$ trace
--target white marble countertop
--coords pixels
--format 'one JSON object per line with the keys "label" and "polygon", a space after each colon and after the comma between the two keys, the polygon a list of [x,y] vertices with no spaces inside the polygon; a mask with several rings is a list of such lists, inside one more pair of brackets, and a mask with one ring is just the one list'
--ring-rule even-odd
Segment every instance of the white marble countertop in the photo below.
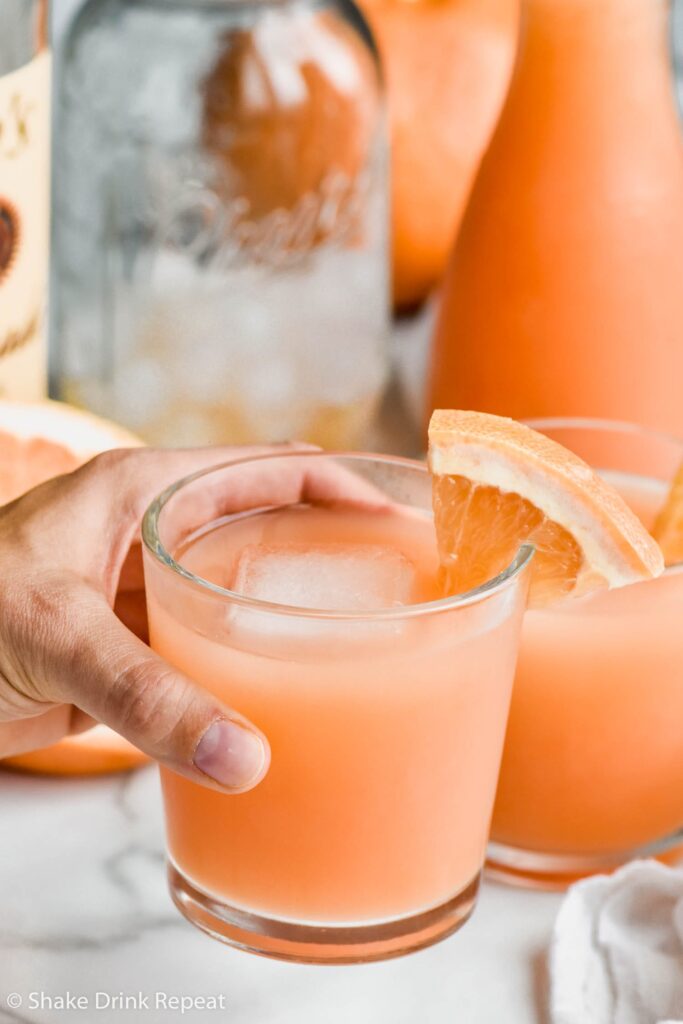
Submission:
{"label": "white marble countertop", "polygon": [[[176,911],[166,893],[161,808],[156,771],[152,767],[129,775],[92,780],[54,781],[0,771],[0,1024],[70,1024],[77,1021],[89,1024],[169,1024],[176,1021],[207,1024],[213,1020],[235,1024],[533,1024],[546,1024],[545,952],[559,899],[557,895],[516,890],[486,882],[474,918],[458,933],[435,947],[399,960],[353,967],[309,967],[271,961],[227,948],[196,931]],[[170,996],[223,996],[224,1009],[154,1009],[154,993]],[[150,1009],[95,1008],[97,992],[108,996],[146,994],[150,1000]],[[56,996],[86,996],[88,1009],[57,1009]]]}

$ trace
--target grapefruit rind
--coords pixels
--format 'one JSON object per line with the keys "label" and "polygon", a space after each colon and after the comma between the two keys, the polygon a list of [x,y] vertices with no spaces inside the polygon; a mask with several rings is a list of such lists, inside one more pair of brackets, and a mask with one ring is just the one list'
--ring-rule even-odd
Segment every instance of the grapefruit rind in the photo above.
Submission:
{"label": "grapefruit rind", "polygon": [[58,401],[46,400],[33,403],[2,400],[0,404],[0,434],[4,433],[21,440],[43,439],[51,444],[60,445],[76,456],[85,460],[102,451],[117,447],[136,447],[142,444],[139,438],[116,424]]}
{"label": "grapefruit rind", "polygon": [[573,590],[583,593],[600,585],[616,587],[658,576],[664,569],[662,551],[618,493],[580,458],[544,435],[514,420],[483,413],[451,410],[438,410],[433,413],[429,429],[431,474],[464,477],[474,483],[521,496],[573,536],[583,553],[583,566]]}

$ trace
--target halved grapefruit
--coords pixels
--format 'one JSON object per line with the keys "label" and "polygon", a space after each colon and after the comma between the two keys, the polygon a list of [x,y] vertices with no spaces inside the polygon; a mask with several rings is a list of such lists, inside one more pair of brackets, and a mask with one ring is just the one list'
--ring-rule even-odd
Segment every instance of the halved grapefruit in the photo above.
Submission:
{"label": "halved grapefruit", "polygon": [[[0,505],[12,500],[31,488],[56,475],[73,470],[98,453],[112,448],[137,446],[142,444],[136,437],[117,425],[62,403],[47,400],[39,403],[0,402]],[[132,769],[148,759],[130,743],[106,727],[100,725],[83,733],[68,737],[44,749],[5,759],[2,765],[26,771],[64,775],[88,775]]]}
{"label": "halved grapefruit", "polygon": [[0,504],[4,504],[55,475],[71,471],[98,453],[112,448],[139,446],[142,442],[124,428],[63,403],[47,400],[33,403],[0,401]]}
{"label": "halved grapefruit", "polygon": [[537,606],[602,587],[614,587],[658,576],[664,569],[661,549],[614,488],[580,458],[551,439],[514,420],[477,412],[441,410],[434,412],[429,429],[429,454],[433,483],[435,521],[445,593],[460,594],[493,578],[511,563],[522,544],[531,544],[537,549],[532,563],[530,603]]}

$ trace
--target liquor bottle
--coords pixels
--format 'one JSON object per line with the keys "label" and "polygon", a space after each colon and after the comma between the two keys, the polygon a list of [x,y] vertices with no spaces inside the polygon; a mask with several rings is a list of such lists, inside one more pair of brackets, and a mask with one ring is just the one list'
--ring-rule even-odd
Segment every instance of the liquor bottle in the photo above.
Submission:
{"label": "liquor bottle", "polygon": [[3,0],[0,9],[0,398],[37,399],[45,394],[47,379],[46,313],[48,284],[50,141],[50,92],[51,70],[47,33],[47,0]]}
{"label": "liquor bottle", "polygon": [[683,435],[683,408],[678,385],[683,375],[683,138],[676,108],[671,62],[670,23],[671,4],[666,0],[523,0],[518,59],[506,105],[478,175],[451,260],[435,342],[429,402],[433,406],[475,408],[516,417],[578,416],[634,420],[646,426]]}

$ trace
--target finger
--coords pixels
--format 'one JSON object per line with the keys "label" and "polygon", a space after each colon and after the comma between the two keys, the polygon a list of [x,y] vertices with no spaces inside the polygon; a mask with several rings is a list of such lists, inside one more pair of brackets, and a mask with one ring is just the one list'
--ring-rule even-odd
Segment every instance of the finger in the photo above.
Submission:
{"label": "finger", "polygon": [[291,453],[277,459],[261,456],[232,463],[225,471],[201,476],[194,482],[190,481],[172,497],[174,518],[183,522],[183,532],[236,512],[308,502],[323,504],[342,504],[376,510],[388,508],[390,502],[383,493],[357,473],[340,463],[308,454]]}
{"label": "finger", "polygon": [[99,532],[94,541],[101,547],[109,537],[115,518],[111,512],[126,513],[124,522],[139,521],[147,506],[158,493],[183,476],[210,468],[216,464],[237,461],[248,453],[273,455],[290,449],[307,450],[312,446],[287,444],[252,448],[223,446],[189,449],[153,449],[149,448],[113,449],[102,453],[70,473],[52,478],[3,506],[3,525],[16,529],[17,519],[21,519],[23,537],[30,537],[32,521],[39,520],[41,537],[50,539],[55,533],[63,533],[65,509],[79,501],[84,514],[100,513]]}
{"label": "finger", "polygon": [[[337,462],[320,458],[313,452],[301,452],[295,444],[289,451],[255,448],[242,450],[238,458],[235,449],[216,448],[181,450],[128,450],[106,453],[95,460],[109,476],[108,511],[112,496],[129,511],[128,521],[139,522],[154,498],[180,479],[206,470],[229,466],[231,471],[202,477],[195,485],[184,487],[175,500],[193,506],[199,520],[205,522],[223,515],[255,508],[306,501],[339,502],[385,507],[388,503],[386,496],[363,477]],[[126,552],[134,539],[134,533],[129,536]]]}
{"label": "finger", "polygon": [[[345,502],[379,509],[388,507],[388,499],[370,483],[339,464],[300,453],[295,446],[284,458],[272,459],[273,449],[248,449],[248,459],[237,459],[237,455],[244,456],[244,449],[222,448],[179,450],[136,449],[106,452],[73,474],[69,484],[56,502],[48,504],[52,512],[56,531],[63,537],[64,518],[76,504],[83,509],[82,519],[93,525],[77,551],[78,564],[70,563],[70,567],[97,586],[103,586],[109,602],[113,602],[123,565],[138,532],[144,512],[157,495],[180,478],[223,464],[231,465],[231,471],[213,475],[183,489],[174,500],[185,531],[224,515],[253,508],[302,502]],[[43,517],[41,524],[43,542],[48,544],[50,533]],[[108,553],[106,572],[101,563],[103,550]]]}
{"label": "finger", "polygon": [[72,703],[118,732],[151,757],[192,780],[221,791],[243,792],[257,784],[267,772],[270,756],[267,740],[256,727],[188,678],[177,672],[129,632],[118,620],[100,595],[85,588],[71,600],[74,628],[52,651],[49,680],[44,681],[48,699]]}

